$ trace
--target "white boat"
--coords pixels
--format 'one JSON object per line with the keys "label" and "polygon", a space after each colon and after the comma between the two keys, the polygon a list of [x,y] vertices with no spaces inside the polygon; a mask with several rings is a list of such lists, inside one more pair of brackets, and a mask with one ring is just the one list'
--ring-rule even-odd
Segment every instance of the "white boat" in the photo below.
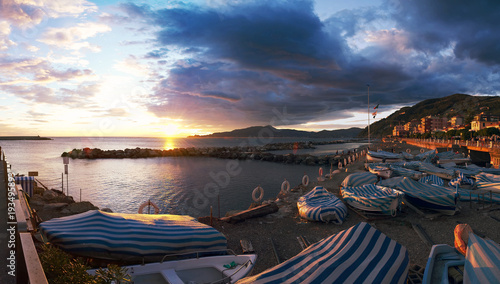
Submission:
{"label": "white boat", "polygon": [[368,150],[366,155],[367,161],[368,162],[382,163],[386,163],[399,162],[403,160],[403,156],[400,154],[393,153],[384,151],[378,151],[376,152]]}
{"label": "white boat", "polygon": [[389,167],[379,166],[369,164],[367,167],[369,171],[370,172],[376,175],[385,179],[389,178],[391,177],[393,172]]}
{"label": "white boat", "polygon": [[[126,273],[131,276],[132,283],[138,284],[143,283],[151,284],[168,283],[173,284],[196,283],[233,283],[240,279],[249,275],[253,268],[257,257],[255,254],[244,254],[242,255],[228,254],[223,255],[200,257],[179,260],[165,261],[140,265],[124,266]],[[92,275],[96,275],[96,269],[86,271]]]}
{"label": "white boat", "polygon": [[423,279],[422,284],[434,284],[432,283],[440,284],[449,283],[448,280],[450,276],[449,273],[450,270],[457,269],[463,273],[465,261],[465,257],[461,254],[453,247],[446,244],[440,244],[436,245],[433,245],[427,262]]}

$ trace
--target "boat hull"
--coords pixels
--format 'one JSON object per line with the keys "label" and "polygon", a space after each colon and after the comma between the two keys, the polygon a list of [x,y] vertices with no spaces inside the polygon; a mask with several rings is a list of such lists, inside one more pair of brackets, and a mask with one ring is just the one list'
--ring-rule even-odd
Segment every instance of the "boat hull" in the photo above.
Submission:
{"label": "boat hull", "polygon": [[[257,258],[256,254],[246,254],[244,255],[224,255],[194,258],[172,261],[168,261],[123,267],[132,278],[133,283],[146,283],[150,284],[163,283],[177,284],[178,283],[210,283],[220,281],[226,281],[220,283],[233,283],[240,279],[245,277],[251,273]],[[86,271],[95,276],[97,269]],[[227,268],[233,261],[236,265],[233,267]]]}

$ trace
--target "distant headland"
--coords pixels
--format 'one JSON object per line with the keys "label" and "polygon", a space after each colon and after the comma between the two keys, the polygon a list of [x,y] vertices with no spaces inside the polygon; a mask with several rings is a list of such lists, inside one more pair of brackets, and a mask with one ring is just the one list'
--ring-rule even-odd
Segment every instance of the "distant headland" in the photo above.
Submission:
{"label": "distant headland", "polygon": [[36,136],[0,136],[0,140],[52,140],[51,138]]}

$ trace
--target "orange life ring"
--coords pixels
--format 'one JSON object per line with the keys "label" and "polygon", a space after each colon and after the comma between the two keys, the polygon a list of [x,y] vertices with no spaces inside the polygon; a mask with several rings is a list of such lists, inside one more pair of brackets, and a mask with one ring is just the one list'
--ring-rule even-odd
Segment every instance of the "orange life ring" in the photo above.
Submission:
{"label": "orange life ring", "polygon": [[146,206],[148,206],[148,215],[149,213],[149,206],[153,207],[154,209],[154,214],[159,214],[159,210],[158,206],[154,203],[152,201],[148,200],[142,204],[141,205],[138,210],[139,215],[140,214],[144,214],[143,211]]}
{"label": "orange life ring", "polygon": [[[264,191],[262,187],[259,186],[255,188],[252,193],[252,198],[255,202],[259,202],[263,199],[264,193]],[[258,197],[256,196],[259,192],[259,196]]]}
{"label": "orange life ring", "polygon": [[281,187],[281,191],[285,193],[289,192],[290,188],[290,186],[289,182],[285,179],[286,180],[282,183]]}
{"label": "orange life ring", "polygon": [[323,169],[321,166],[319,169],[319,175],[320,177],[323,176]]}
{"label": "orange life ring", "polygon": [[309,177],[306,175],[304,175],[302,179],[302,183],[304,186],[308,186],[309,182]]}
{"label": "orange life ring", "polygon": [[343,166],[341,161],[340,163],[339,161],[338,165],[338,169],[342,169]]}

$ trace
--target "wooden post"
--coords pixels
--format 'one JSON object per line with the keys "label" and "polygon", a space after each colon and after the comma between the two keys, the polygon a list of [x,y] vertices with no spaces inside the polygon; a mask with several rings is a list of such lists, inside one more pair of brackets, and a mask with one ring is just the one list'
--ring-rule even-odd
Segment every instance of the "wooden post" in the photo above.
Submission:
{"label": "wooden post", "polygon": [[61,173],[62,186],[61,190],[64,194],[64,177],[63,179],[64,175],[65,174]]}

